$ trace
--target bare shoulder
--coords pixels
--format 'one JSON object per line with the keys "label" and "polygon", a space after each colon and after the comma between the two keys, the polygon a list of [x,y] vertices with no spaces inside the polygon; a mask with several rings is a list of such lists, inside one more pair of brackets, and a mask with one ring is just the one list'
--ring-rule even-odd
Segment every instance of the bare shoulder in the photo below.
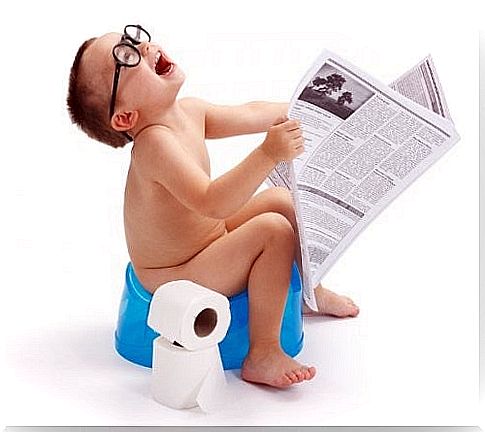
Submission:
{"label": "bare shoulder", "polygon": [[202,99],[194,97],[186,97],[180,99],[180,103],[183,108],[187,111],[193,114],[197,114],[205,116],[207,109],[212,105],[208,102]]}
{"label": "bare shoulder", "polygon": [[177,139],[175,135],[170,129],[160,125],[155,125],[148,129],[136,139],[132,151],[132,164],[136,167],[138,172],[144,176],[152,177],[153,173],[157,171],[166,160],[170,158],[170,154],[177,148],[176,143]]}

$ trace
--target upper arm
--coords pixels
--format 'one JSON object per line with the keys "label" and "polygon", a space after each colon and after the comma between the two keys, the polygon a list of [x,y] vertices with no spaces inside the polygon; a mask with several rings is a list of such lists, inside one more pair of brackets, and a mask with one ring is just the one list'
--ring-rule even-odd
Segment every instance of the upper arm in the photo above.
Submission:
{"label": "upper arm", "polygon": [[211,180],[207,174],[198,164],[190,153],[185,150],[178,140],[169,133],[161,131],[157,128],[149,133],[140,144],[137,158],[142,166],[145,175],[168,190],[175,198],[188,208],[210,217],[211,210],[205,201]]}

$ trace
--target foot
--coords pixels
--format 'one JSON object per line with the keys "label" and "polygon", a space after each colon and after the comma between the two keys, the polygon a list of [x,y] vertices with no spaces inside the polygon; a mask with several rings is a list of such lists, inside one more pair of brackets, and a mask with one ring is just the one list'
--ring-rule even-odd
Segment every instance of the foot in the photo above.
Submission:
{"label": "foot", "polygon": [[303,381],[312,379],[316,373],[315,367],[309,367],[302,365],[287,355],[279,348],[271,348],[259,352],[252,349],[246,358],[242,367],[241,374],[242,379],[251,382],[265,384],[273,387],[284,388]]}
{"label": "foot", "polygon": [[324,288],[320,284],[314,289],[318,310],[319,311],[314,311],[304,304],[303,309],[304,315],[328,315],[338,317],[356,317],[359,313],[359,309],[349,297],[339,295],[329,290]]}

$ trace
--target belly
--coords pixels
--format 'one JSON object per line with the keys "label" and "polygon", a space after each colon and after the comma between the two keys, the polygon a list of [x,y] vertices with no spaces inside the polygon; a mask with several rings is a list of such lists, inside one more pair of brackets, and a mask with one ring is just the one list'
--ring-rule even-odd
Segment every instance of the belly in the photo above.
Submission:
{"label": "belly", "polygon": [[129,254],[133,264],[138,268],[165,268],[177,266],[187,261],[226,232],[225,221],[217,220],[194,214],[179,215],[175,220],[171,218],[158,217],[147,221],[146,215],[136,223],[125,222],[125,227]]}

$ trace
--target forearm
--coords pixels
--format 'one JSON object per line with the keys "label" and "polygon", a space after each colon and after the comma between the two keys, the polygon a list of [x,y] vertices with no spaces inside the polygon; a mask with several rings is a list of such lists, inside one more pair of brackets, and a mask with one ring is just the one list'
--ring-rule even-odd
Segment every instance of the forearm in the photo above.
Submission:
{"label": "forearm", "polygon": [[225,219],[238,211],[253,195],[275,166],[276,164],[264,151],[260,146],[259,146],[248,155],[241,163],[212,182],[207,190],[205,202],[211,216],[218,219]]}
{"label": "forearm", "polygon": [[252,122],[253,132],[266,132],[276,119],[287,115],[289,104],[285,102],[285,103],[258,101],[254,101],[246,104],[248,111],[248,115]]}

